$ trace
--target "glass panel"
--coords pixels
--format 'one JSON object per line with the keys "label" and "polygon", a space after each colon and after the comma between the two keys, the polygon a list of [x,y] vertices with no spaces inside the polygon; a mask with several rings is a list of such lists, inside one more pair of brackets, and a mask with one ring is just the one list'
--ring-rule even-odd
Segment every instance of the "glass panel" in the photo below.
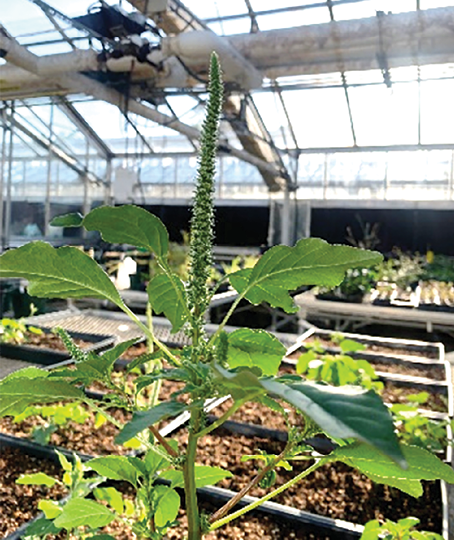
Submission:
{"label": "glass panel", "polygon": [[197,16],[201,19],[207,19],[231,15],[242,14],[246,14],[247,12],[246,6],[244,0],[216,0],[209,2],[205,2],[201,3],[200,0],[184,0],[184,5]]}
{"label": "glass panel", "polygon": [[353,88],[349,88],[349,94],[355,130],[358,145],[384,145],[417,143],[418,131],[418,87],[416,83],[393,84],[392,89],[388,89],[385,85]]}
{"label": "glass panel", "polygon": [[364,153],[341,154],[334,154],[329,158],[328,177],[331,181],[348,184],[354,181],[375,180],[383,181],[386,174],[386,154],[380,153]]}
{"label": "glass panel", "polygon": [[288,28],[307,25],[326,23],[330,21],[329,13],[327,8],[314,8],[288,12],[282,12],[259,16],[257,18],[257,22],[260,29],[264,31],[279,28]]}
{"label": "glass panel", "polygon": [[421,142],[426,144],[435,143],[454,143],[454,80],[445,80],[443,81],[426,81],[421,83]]}
{"label": "glass panel", "polygon": [[[276,0],[251,0],[251,4],[254,10],[257,12],[274,9],[276,8]],[[281,0],[278,4],[280,8],[294,7],[308,5],[313,4],[315,0]]]}
{"label": "glass panel", "polygon": [[283,97],[290,115],[293,121],[293,126],[300,148],[351,146],[353,142],[350,126],[347,107],[343,89],[335,88],[334,89],[289,91],[283,91]]}
{"label": "glass panel", "polygon": [[251,19],[248,17],[241,18],[232,20],[216,21],[208,24],[209,28],[219,35],[231,35],[245,33],[249,33],[251,29]]}

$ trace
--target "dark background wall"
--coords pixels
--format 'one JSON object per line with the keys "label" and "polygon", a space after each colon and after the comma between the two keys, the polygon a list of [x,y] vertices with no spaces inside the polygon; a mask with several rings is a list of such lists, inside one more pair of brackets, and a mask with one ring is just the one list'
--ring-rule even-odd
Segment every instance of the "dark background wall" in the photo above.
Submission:
{"label": "dark background wall", "polygon": [[[454,255],[454,211],[442,210],[424,210],[336,208],[313,208],[311,216],[311,236],[322,238],[332,243],[346,243],[347,226],[351,226],[355,237],[360,239],[362,235],[358,217],[365,223],[379,223],[378,235],[380,242],[377,249],[383,252],[390,252],[395,245],[405,251],[417,251],[424,253],[429,247],[437,253]],[[261,246],[266,244],[267,240],[269,217],[269,207],[237,206],[218,206],[215,213],[216,231],[216,245]],[[159,216],[169,230],[171,240],[181,241],[181,231],[189,231],[190,211],[188,207],[182,206],[159,205],[145,207],[150,211]]]}
{"label": "dark background wall", "polygon": [[[215,211],[215,241],[216,245],[239,246],[258,246],[265,245],[267,241],[269,212],[268,207],[230,206],[218,206]],[[178,242],[182,240],[181,231],[189,231],[191,215],[188,207],[182,206],[158,205],[160,206],[143,206],[148,210],[160,218],[169,230],[170,240]]]}
{"label": "dark background wall", "polygon": [[381,242],[377,247],[378,251],[389,252],[395,246],[400,248],[404,251],[419,252],[423,253],[430,247],[434,252],[449,255],[454,255],[454,211],[440,210],[362,209],[332,209],[321,208],[312,210],[311,227],[311,236],[320,237],[334,243],[346,243],[346,232],[347,226],[351,226],[355,237],[360,239],[362,232],[357,218],[360,217],[363,223],[379,223],[378,236]]}

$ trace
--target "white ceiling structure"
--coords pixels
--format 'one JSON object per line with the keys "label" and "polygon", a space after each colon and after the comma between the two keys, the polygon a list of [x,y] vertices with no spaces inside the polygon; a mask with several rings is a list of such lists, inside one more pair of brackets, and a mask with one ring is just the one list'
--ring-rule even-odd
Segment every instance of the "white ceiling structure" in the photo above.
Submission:
{"label": "white ceiling structure", "polygon": [[[430,0],[283,0],[277,4],[268,0],[185,0],[124,0],[118,7],[113,1],[63,0],[1,0],[0,31],[0,96],[2,124],[16,137],[15,160],[40,159],[50,154],[76,174],[95,184],[105,182],[107,167],[99,167],[99,161],[138,157],[159,158],[164,172],[166,159],[173,156],[188,160],[196,153],[205,96],[208,59],[214,49],[221,58],[226,86],[226,95],[219,154],[248,165],[254,179],[258,173],[267,191],[294,190],[317,184],[321,190],[311,196],[326,198],[327,181],[334,197],[340,188],[343,198],[350,188],[344,184],[355,179],[354,189],[360,193],[362,182],[375,181],[385,192],[387,181],[431,183],[433,199],[453,199],[454,99],[454,2]],[[395,197],[426,198],[427,191],[401,191]]]}

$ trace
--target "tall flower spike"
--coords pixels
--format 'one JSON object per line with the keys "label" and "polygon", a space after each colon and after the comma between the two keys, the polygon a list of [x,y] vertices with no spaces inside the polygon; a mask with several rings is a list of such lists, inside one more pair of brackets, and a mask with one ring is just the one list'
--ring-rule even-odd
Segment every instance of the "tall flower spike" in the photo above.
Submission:
{"label": "tall flower spike", "polygon": [[223,89],[221,71],[217,54],[212,52],[210,66],[209,95],[205,118],[202,129],[196,184],[191,223],[190,254],[190,263],[188,293],[189,306],[193,315],[193,328],[199,336],[203,323],[203,316],[208,306],[208,281],[212,264],[212,248],[214,233],[214,209],[213,204],[215,169],[219,124],[223,98]]}

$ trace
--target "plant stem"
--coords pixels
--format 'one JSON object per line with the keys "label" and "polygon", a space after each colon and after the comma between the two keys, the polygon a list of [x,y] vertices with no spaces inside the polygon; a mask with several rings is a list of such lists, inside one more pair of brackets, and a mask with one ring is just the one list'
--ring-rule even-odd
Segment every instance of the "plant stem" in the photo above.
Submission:
{"label": "plant stem", "polygon": [[[162,385],[162,380],[158,379],[152,383],[150,390],[151,390],[151,396],[149,405],[153,407],[158,404],[160,390]],[[146,311],[147,325],[149,330],[152,335],[153,333],[153,328],[152,307],[150,302],[148,300],[146,307]],[[152,361],[152,372],[161,369],[162,363],[158,360]],[[153,341],[149,338],[147,338],[147,345],[148,353],[151,354],[154,352],[154,346]]]}
{"label": "plant stem", "polygon": [[179,359],[173,355],[171,351],[162,343],[161,343],[147,327],[146,325],[142,323],[138,317],[130,310],[128,306],[124,305],[123,304],[122,308],[125,313],[132,319],[143,332],[147,338],[150,338],[157,347],[162,350],[165,354],[173,363],[179,367],[183,367]]}
{"label": "plant stem", "polygon": [[185,498],[186,500],[186,511],[188,522],[188,540],[201,540],[202,536],[196,489],[195,468],[197,445],[198,438],[197,433],[199,427],[202,411],[198,408],[193,408],[191,412],[191,428],[189,432],[188,444],[183,469]]}
{"label": "plant stem", "polygon": [[173,449],[168,443],[165,439],[154,426],[149,426],[149,428],[153,435],[157,440],[165,449],[168,453],[170,455],[174,457],[178,457],[178,452]]}
{"label": "plant stem", "polygon": [[276,496],[295,484],[305,477],[312,473],[312,472],[325,463],[330,460],[326,458],[322,458],[317,461],[310,467],[289,481],[270,493],[243,508],[213,523],[210,528],[210,531],[217,529],[235,519],[256,508],[265,502]]}
{"label": "plant stem", "polygon": [[233,313],[244,296],[244,291],[235,300],[216,331],[211,337],[208,343],[208,346],[211,346],[217,338],[222,331],[225,326]]}
{"label": "plant stem", "polygon": [[93,400],[87,397],[85,397],[83,401],[90,407],[94,410],[102,415],[110,422],[118,428],[121,429],[123,428],[123,424],[119,421],[117,420],[107,412],[96,404]]}
{"label": "plant stem", "polygon": [[281,454],[274,459],[255,476],[244,488],[233,497],[222,507],[215,512],[210,518],[210,522],[214,523],[225,516],[230,510],[234,508],[236,504],[260,482],[268,472],[275,468],[276,465],[283,459],[290,449],[288,444],[281,453]]}
{"label": "plant stem", "polygon": [[[153,327],[152,310],[151,303],[147,300],[146,306],[146,310],[147,326],[151,334],[153,334]],[[147,349],[149,354],[152,354],[154,351],[153,340],[148,337],[147,338]]]}
{"label": "plant stem", "polygon": [[220,417],[210,425],[198,433],[198,439],[205,436],[219,427],[231,416],[243,405],[244,401],[237,401],[239,402],[234,402],[233,406],[229,409]]}

